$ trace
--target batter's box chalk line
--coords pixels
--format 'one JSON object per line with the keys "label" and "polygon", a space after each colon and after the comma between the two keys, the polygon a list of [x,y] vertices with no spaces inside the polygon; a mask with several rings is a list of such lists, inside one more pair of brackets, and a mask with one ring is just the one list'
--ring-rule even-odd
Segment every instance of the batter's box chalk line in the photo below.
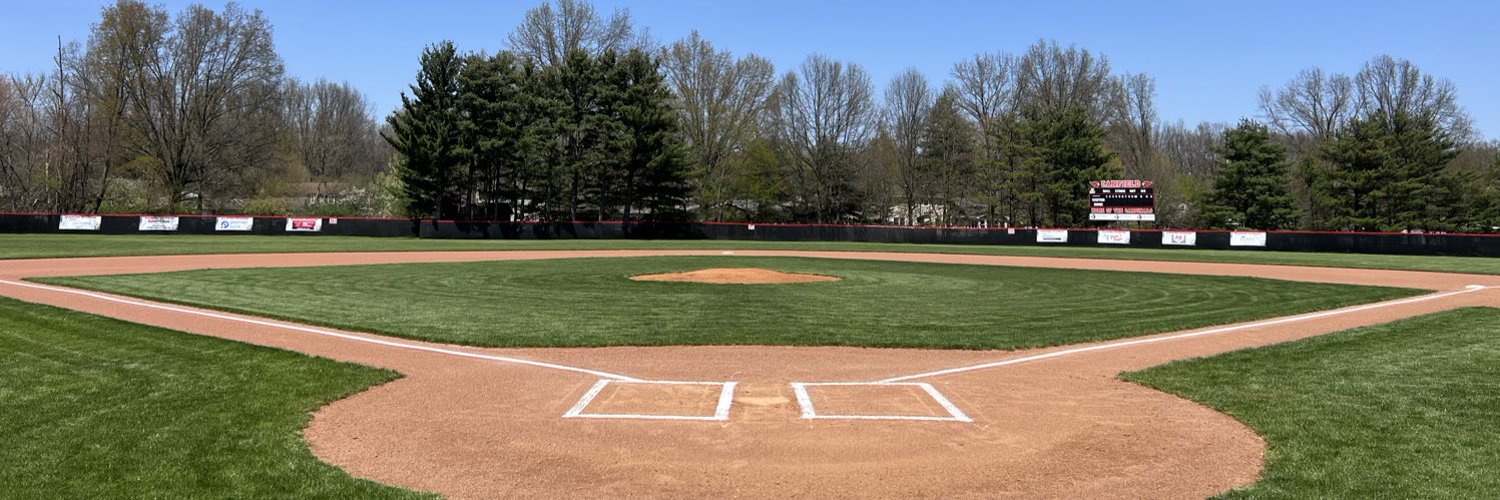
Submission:
{"label": "batter's box chalk line", "polygon": [[[928,383],[912,382],[830,382],[816,383],[794,382],[791,384],[801,409],[802,419],[847,420],[895,420],[918,421],[955,422],[970,423],[974,421],[968,416],[938,390]],[[862,387],[915,387],[922,390],[947,412],[949,416],[889,415],[853,415],[818,413],[807,388],[824,386],[845,387],[855,386]]]}
{"label": "batter's box chalk line", "polygon": [[[601,379],[570,409],[564,414],[562,418],[627,419],[701,421],[728,421],[732,403],[734,390],[738,382],[659,381],[639,380]],[[681,385],[720,386],[721,388],[716,407],[713,415],[634,414],[600,413],[587,413],[587,408],[610,384],[629,385]]]}

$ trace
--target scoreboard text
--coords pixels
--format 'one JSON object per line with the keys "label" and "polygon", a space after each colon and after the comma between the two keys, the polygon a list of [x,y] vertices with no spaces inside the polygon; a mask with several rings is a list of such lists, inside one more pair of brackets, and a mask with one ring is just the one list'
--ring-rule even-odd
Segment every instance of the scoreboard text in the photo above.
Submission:
{"label": "scoreboard text", "polygon": [[1090,221],[1156,221],[1155,208],[1154,189],[1152,181],[1130,180],[1103,180],[1090,182]]}

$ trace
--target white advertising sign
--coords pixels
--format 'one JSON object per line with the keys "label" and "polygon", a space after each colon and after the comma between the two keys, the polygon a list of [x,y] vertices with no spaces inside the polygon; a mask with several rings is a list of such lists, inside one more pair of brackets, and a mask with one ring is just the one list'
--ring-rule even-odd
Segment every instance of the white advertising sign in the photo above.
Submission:
{"label": "white advertising sign", "polygon": [[1174,231],[1164,231],[1162,234],[1162,244],[1170,246],[1196,246],[1196,232]]}
{"label": "white advertising sign", "polygon": [[1131,234],[1129,231],[1117,230],[1098,230],[1098,243],[1103,244],[1128,245],[1131,239]]}
{"label": "white advertising sign", "polygon": [[254,217],[218,217],[216,220],[215,231],[251,231],[253,226],[254,221]]}
{"label": "white advertising sign", "polygon": [[1039,229],[1037,232],[1037,237],[1036,241],[1040,243],[1066,243],[1068,240],[1068,230],[1063,230]]}
{"label": "white advertising sign", "polygon": [[1265,247],[1267,240],[1267,233],[1263,232],[1232,232],[1230,243],[1231,247]]}
{"label": "white advertising sign", "polygon": [[60,219],[59,230],[95,231],[99,230],[102,222],[102,217],[95,215],[62,215]]}
{"label": "white advertising sign", "polygon": [[319,218],[288,218],[285,231],[292,232],[317,232],[321,231],[323,223],[323,219]]}
{"label": "white advertising sign", "polygon": [[138,231],[177,231],[179,224],[179,218],[175,216],[140,216]]}

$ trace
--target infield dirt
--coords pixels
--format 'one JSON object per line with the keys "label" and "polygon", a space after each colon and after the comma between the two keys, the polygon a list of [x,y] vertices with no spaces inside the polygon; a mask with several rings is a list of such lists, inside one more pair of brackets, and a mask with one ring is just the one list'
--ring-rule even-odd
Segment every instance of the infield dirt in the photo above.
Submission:
{"label": "infield dirt", "polygon": [[[1500,290],[1490,289],[1196,337],[1086,351],[1071,346],[1024,351],[949,351],[817,347],[689,347],[558,349],[476,349],[400,340],[399,344],[547,362],[653,380],[738,381],[727,421],[682,421],[560,418],[598,382],[598,376],[291,331],[283,323],[175,306],[162,306],[8,283],[0,286],[4,295],[147,324],[398,370],[407,376],[320,409],[305,434],[316,455],[363,478],[463,498],[510,496],[989,497],[1201,498],[1255,481],[1265,448],[1261,438],[1232,418],[1176,397],[1117,380],[1116,374],[1174,360],[1275,343],[1464,306],[1500,306]],[[661,255],[721,255],[720,251],[589,251],[581,252],[450,252],[142,257],[8,261],[0,278],[150,272],[217,267],[255,267]],[[1211,274],[1461,291],[1469,284],[1500,285],[1500,277],[1392,271],[958,255],[754,251],[740,254]],[[885,420],[803,420],[790,382],[864,382],[1065,350],[1071,354],[1033,362],[924,378],[970,417],[974,423]],[[711,412],[698,391],[644,390],[613,393],[599,404],[642,411]],[[903,412],[931,411],[923,400],[904,396]],[[830,398],[828,403],[879,408],[880,403]],[[391,341],[372,335],[348,333],[360,339]]]}

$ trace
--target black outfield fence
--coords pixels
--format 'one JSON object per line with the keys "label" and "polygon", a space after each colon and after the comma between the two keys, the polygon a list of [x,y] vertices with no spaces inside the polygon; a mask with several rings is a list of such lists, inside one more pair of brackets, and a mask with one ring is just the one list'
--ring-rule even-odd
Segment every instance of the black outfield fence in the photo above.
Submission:
{"label": "black outfield fence", "polygon": [[1208,230],[1163,230],[948,228],[863,225],[704,223],[542,222],[448,221],[353,217],[217,216],[158,216],[124,215],[82,216],[28,213],[24,214],[0,214],[0,233],[188,234],[245,234],[302,236],[335,235],[354,236],[489,239],[689,239],[764,241],[833,241],[946,244],[1116,247],[1129,248],[1188,248],[1500,257],[1500,235],[1421,233],[1358,233],[1287,231],[1265,232],[1239,232]]}

